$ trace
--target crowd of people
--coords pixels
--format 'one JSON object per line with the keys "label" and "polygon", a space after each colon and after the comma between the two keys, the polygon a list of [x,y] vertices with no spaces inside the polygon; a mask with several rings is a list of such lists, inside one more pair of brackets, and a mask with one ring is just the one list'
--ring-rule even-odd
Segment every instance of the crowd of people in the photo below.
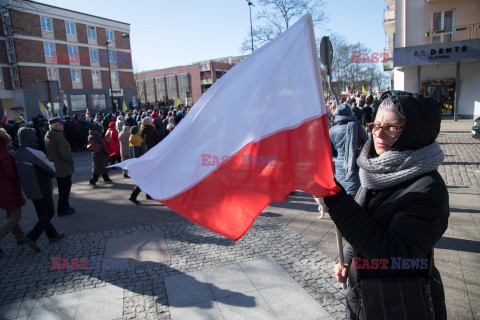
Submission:
{"label": "crowd of people", "polygon": [[[75,209],[69,205],[69,201],[74,163],[72,152],[89,150],[92,158],[92,173],[89,183],[93,189],[101,175],[105,183],[114,183],[109,174],[109,165],[132,158],[137,158],[164,139],[180,122],[189,111],[189,107],[177,108],[158,105],[154,108],[122,112],[74,115],[73,117],[66,116],[63,120],[58,117],[49,119],[40,114],[29,122],[21,121],[10,121],[0,126],[0,181],[5,190],[0,200],[0,208],[6,211],[7,220],[0,228],[0,240],[10,232],[14,235],[18,245],[26,244],[36,251],[41,250],[36,243],[43,231],[51,243],[61,240],[65,235],[57,231],[51,222],[55,212],[61,217],[75,213]],[[32,201],[36,211],[38,221],[32,230],[25,235],[19,224],[21,217],[21,207],[26,203],[24,196]],[[136,185],[128,199],[136,204],[140,204],[137,197],[141,190]],[[57,180],[58,200],[56,211],[53,199],[53,177]],[[129,178],[128,172],[124,171],[123,178]],[[147,195],[147,200],[152,198]],[[0,255],[4,253],[0,250]]]}
{"label": "crowd of people", "polygon": [[[345,265],[336,265],[335,274],[339,282],[348,283],[351,289],[346,294],[348,319],[376,318],[380,313],[385,318],[391,318],[400,311],[415,314],[414,319],[427,319],[427,313],[438,319],[446,319],[445,299],[441,277],[434,265],[433,248],[447,228],[449,214],[448,193],[444,182],[437,170],[445,156],[435,140],[440,131],[441,107],[437,101],[420,95],[399,91],[387,91],[378,100],[371,95],[366,96],[358,95],[337,105],[327,100],[328,110],[332,113],[330,138],[335,164],[336,183],[340,191],[323,199],[316,198],[321,207],[326,206],[334,223],[350,244],[345,253]],[[56,118],[48,120],[38,117],[28,124],[11,123],[0,130],[0,181],[4,189],[4,196],[0,198],[0,207],[7,212],[7,221],[0,229],[0,239],[11,231],[19,244],[25,243],[37,252],[41,249],[35,243],[44,231],[51,243],[64,237],[50,222],[55,212],[52,194],[52,179],[56,177],[59,197],[57,211],[59,216],[76,213],[68,203],[74,165],[70,150],[89,150],[92,157],[92,174],[89,184],[94,188],[101,175],[105,183],[113,183],[108,174],[108,166],[127,159],[139,157],[164,139],[184,117],[189,110],[162,107],[143,111],[77,116],[63,120]],[[18,224],[21,216],[21,207],[25,204],[20,185],[26,197],[34,203],[39,222],[26,235]],[[383,268],[361,268],[365,265],[371,266],[380,259],[390,259],[425,260],[427,268],[394,269],[391,262]],[[139,186],[135,186],[128,200],[138,205]],[[379,293],[400,298],[383,305]],[[405,293],[399,292],[398,286],[391,286],[392,282],[406,284]],[[124,178],[129,178],[128,172],[123,172]],[[404,300],[402,294],[412,298]]]}

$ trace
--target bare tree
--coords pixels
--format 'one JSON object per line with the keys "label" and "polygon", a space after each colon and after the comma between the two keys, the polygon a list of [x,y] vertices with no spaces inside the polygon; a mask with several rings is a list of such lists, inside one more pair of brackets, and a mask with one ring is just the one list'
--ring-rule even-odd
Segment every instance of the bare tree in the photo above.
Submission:
{"label": "bare tree", "polygon": [[[254,47],[258,48],[269,42],[287,29],[297,20],[307,13],[311,13],[314,27],[323,27],[327,21],[325,10],[326,4],[324,0],[259,0],[256,4],[260,10],[255,19],[253,34]],[[244,52],[251,50],[251,39],[249,34],[242,43],[241,50]]]}

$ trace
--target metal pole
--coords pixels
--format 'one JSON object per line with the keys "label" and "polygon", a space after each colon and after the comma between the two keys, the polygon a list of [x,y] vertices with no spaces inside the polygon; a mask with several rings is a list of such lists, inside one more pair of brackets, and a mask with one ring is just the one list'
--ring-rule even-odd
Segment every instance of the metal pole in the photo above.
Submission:
{"label": "metal pole", "polygon": [[454,121],[458,121],[458,104],[460,96],[461,89],[460,76],[460,62],[457,62],[456,67],[456,75],[455,92],[455,96],[454,115]]}
{"label": "metal pole", "polygon": [[254,4],[250,1],[248,1],[249,9],[250,13],[250,17],[251,33],[251,47],[252,53],[254,52],[253,35],[253,30],[252,17],[251,6]]}
{"label": "metal pole", "polygon": [[109,72],[110,88],[110,96],[112,112],[114,111],[113,108],[113,94],[112,83],[111,68],[110,64],[109,49],[109,43],[112,43],[107,41],[106,40],[107,52],[107,59]]}

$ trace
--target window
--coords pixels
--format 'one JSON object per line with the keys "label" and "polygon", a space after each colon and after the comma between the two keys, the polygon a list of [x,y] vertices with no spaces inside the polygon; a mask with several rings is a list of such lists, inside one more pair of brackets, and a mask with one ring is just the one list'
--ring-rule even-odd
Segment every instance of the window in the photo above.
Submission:
{"label": "window", "polygon": [[116,56],[116,52],[111,52],[110,50],[109,55],[109,62],[112,63],[116,63],[117,61]]}
{"label": "window", "polygon": [[20,82],[18,80],[14,80],[16,81],[13,81],[13,89],[19,89],[20,87]]}
{"label": "window", "polygon": [[53,57],[55,54],[55,45],[52,43],[44,43],[45,56],[49,57]]}
{"label": "window", "polygon": [[13,34],[13,30],[11,26],[12,25],[5,24],[3,25],[4,31],[4,35],[8,36]]}
{"label": "window", "polygon": [[108,42],[112,42],[114,39],[114,32],[111,30],[106,30],[106,37]]}
{"label": "window", "polygon": [[111,74],[111,79],[112,83],[118,83],[118,72],[116,71],[112,71]]}
{"label": "window", "polygon": [[100,71],[96,70],[92,70],[92,81],[95,83],[101,83],[101,75]]}
{"label": "window", "polygon": [[68,35],[75,36],[76,34],[75,26],[74,23],[68,22],[65,23],[66,27],[66,34]]}
{"label": "window", "polygon": [[79,61],[78,48],[79,47],[69,46],[68,47],[69,59],[73,62],[77,62]]}
{"label": "window", "polygon": [[59,80],[58,69],[56,68],[47,68],[48,81],[49,80]]}
{"label": "window", "polygon": [[41,27],[42,31],[47,32],[52,32],[52,22],[51,18],[49,18],[41,17]]}
{"label": "window", "polygon": [[79,111],[84,110],[88,107],[87,106],[86,94],[81,94],[79,95],[70,95],[71,105],[72,111]]}
{"label": "window", "polygon": [[96,33],[95,27],[87,26],[87,34],[88,38],[95,39],[97,38]]}
{"label": "window", "polygon": [[16,62],[16,54],[14,53],[12,53],[8,55],[9,64],[10,63]]}
{"label": "window", "polygon": [[89,51],[90,61],[93,62],[99,62],[99,53],[98,49],[94,49],[90,48]]}
{"label": "window", "polygon": [[72,83],[73,82],[80,82],[81,80],[81,75],[80,70],[76,69],[75,70],[71,70]]}
{"label": "window", "polygon": [[445,11],[433,13],[433,30],[432,43],[437,43],[453,41],[453,28],[455,23],[454,18],[454,10],[448,10],[450,11]]}
{"label": "window", "polygon": [[6,45],[7,49],[13,49],[14,47],[14,41],[10,39],[9,38],[6,42]]}
{"label": "window", "polygon": [[18,68],[16,67],[12,67],[11,66],[10,71],[11,76],[15,76],[18,75]]}
{"label": "window", "polygon": [[3,22],[9,21],[10,19],[9,12],[7,11],[3,11],[5,12],[1,12],[3,13],[1,14]]}
{"label": "window", "polygon": [[105,94],[93,94],[91,95],[92,101],[92,109],[97,112],[98,112],[98,110],[106,109],[107,107],[106,102],[106,98]]}

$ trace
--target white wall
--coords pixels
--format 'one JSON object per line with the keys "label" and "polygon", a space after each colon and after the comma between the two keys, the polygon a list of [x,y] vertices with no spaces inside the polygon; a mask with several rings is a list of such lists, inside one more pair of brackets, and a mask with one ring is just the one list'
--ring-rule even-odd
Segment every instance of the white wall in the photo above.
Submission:
{"label": "white wall", "polygon": [[406,46],[424,45],[424,24],[425,16],[424,14],[426,3],[425,1],[420,1],[416,0],[412,1],[411,0],[406,2],[406,25],[405,23],[406,31],[406,38],[405,40]]}
{"label": "white wall", "polygon": [[475,118],[480,116],[480,62],[475,62],[473,63],[461,63],[460,68],[461,90],[458,106],[458,114],[463,115],[474,116]]}
{"label": "white wall", "polygon": [[400,90],[415,93],[417,93],[418,89],[417,73],[417,67],[411,68],[405,68],[401,70],[397,69],[394,69],[394,90]]}

